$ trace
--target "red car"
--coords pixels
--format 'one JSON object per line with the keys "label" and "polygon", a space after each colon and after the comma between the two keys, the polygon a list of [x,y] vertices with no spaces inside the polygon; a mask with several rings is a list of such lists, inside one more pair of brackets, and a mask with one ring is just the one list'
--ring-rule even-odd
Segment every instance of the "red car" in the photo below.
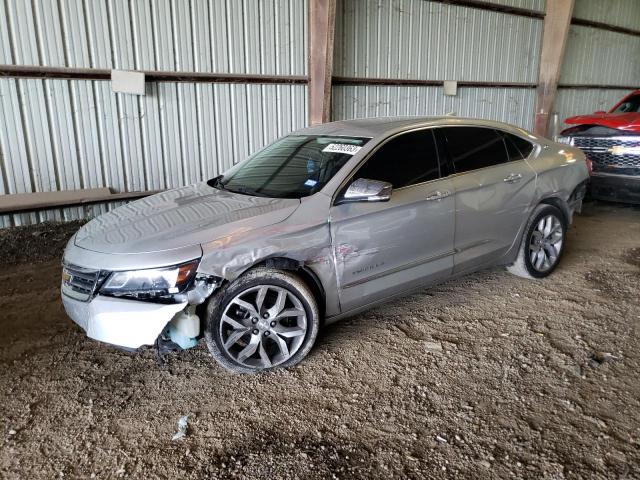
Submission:
{"label": "red car", "polygon": [[640,90],[636,90],[625,97],[608,112],[600,111],[590,115],[582,115],[568,118],[564,122],[573,126],[562,131],[557,141],[581,148],[592,162],[593,174],[591,181],[591,194],[593,198],[640,204]]}

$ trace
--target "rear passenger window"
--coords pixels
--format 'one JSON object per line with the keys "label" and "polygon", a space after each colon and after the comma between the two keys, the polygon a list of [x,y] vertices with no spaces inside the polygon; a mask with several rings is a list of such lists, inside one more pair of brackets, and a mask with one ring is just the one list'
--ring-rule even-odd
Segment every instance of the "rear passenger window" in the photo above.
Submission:
{"label": "rear passenger window", "polygon": [[387,142],[363,165],[353,179],[363,178],[388,182],[392,184],[394,189],[416,184],[439,178],[440,174],[435,142],[432,129],[427,129],[403,134]]}
{"label": "rear passenger window", "polygon": [[527,158],[531,153],[534,147],[532,143],[520,137],[504,132],[505,138],[508,138],[514,144],[521,154],[523,158]]}
{"label": "rear passenger window", "polygon": [[489,128],[473,127],[445,127],[443,132],[446,139],[446,143],[449,154],[453,162],[456,173],[460,173],[501,164],[508,161],[507,152],[502,137],[494,130]]}
{"label": "rear passenger window", "polygon": [[505,132],[499,131],[497,132],[503,137],[507,153],[508,159],[510,161],[516,161],[524,159],[524,157],[520,151],[517,147],[515,142],[513,140],[514,136]]}

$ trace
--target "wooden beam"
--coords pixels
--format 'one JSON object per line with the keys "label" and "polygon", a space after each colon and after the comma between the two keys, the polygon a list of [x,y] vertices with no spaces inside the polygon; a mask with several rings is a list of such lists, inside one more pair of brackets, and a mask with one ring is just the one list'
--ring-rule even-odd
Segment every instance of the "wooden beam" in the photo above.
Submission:
{"label": "wooden beam", "polygon": [[331,84],[333,65],[333,54],[336,8],[336,0],[310,0],[309,11],[309,30],[310,34],[308,67],[309,75],[309,123],[313,125],[329,121],[330,117]]}
{"label": "wooden beam", "polygon": [[482,0],[430,0],[434,2],[455,5],[470,8],[492,11],[508,14],[540,19],[544,19],[544,13],[540,11],[529,9],[498,4],[490,1]]}
{"label": "wooden beam", "polygon": [[573,26],[576,25],[588,27],[605,30],[613,32],[618,33],[636,36],[640,36],[640,29],[633,29],[615,25],[583,19],[573,18],[571,22]]}
{"label": "wooden beam", "polygon": [[[333,85],[357,85],[370,86],[374,85],[391,86],[434,86],[443,87],[444,80],[405,79],[391,78],[354,77],[333,76]],[[537,88],[537,83],[505,82],[467,81],[458,80],[457,84],[459,88],[466,87],[489,88]]]}
{"label": "wooden beam", "polygon": [[111,193],[110,189],[105,187],[79,190],[9,194],[0,196],[0,214],[11,214],[74,206],[79,206],[100,203],[104,203],[137,199],[154,194],[160,191],[141,191],[117,193]]}
{"label": "wooden beam", "polygon": [[[201,83],[230,83],[253,84],[307,84],[309,79],[305,76],[237,74],[201,72],[168,71],[138,70],[145,73],[145,82],[178,82]],[[79,68],[7,65],[0,65],[0,77],[19,78],[73,79],[111,81],[111,70],[103,69],[93,69]]]}
{"label": "wooden beam", "polygon": [[550,114],[554,106],[563,59],[574,6],[574,0],[547,0],[546,13],[544,21],[541,57],[540,61],[536,103],[536,112],[534,122],[534,132],[539,135],[547,136]]}
{"label": "wooden beam", "polygon": [[567,84],[559,83],[558,86],[559,89],[590,89],[613,90],[630,90],[632,91],[640,89],[640,83],[633,85],[596,84]]}

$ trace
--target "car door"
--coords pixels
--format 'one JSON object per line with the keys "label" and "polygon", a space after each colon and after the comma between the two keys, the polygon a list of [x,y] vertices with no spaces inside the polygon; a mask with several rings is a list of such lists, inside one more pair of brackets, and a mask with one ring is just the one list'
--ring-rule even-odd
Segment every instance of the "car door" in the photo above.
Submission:
{"label": "car door", "polygon": [[390,139],[372,154],[356,171],[343,190],[353,181],[362,178],[390,182],[394,187],[389,201],[384,202],[340,203],[340,192],[331,210],[330,223],[334,250],[341,307],[343,312],[354,309],[425,283],[448,277],[453,267],[454,213],[454,197],[450,180],[440,178],[440,168],[432,129],[424,129],[401,134]]}
{"label": "car door", "polygon": [[438,128],[437,135],[438,141],[444,143],[452,169],[456,173],[451,177],[455,196],[455,206],[454,273],[475,269],[498,261],[508,250],[515,240],[521,225],[526,217],[534,193],[536,175],[512,141],[507,137],[508,133],[485,127],[467,126]]}

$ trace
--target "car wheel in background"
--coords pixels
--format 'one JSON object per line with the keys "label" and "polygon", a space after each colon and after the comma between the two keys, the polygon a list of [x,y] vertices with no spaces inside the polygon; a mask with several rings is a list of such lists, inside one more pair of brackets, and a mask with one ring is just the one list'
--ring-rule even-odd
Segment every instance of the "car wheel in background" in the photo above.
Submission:
{"label": "car wheel in background", "polygon": [[513,264],[507,267],[508,271],[521,277],[538,279],[548,276],[558,265],[564,249],[567,225],[564,216],[557,207],[546,204],[540,204],[534,211],[525,229],[517,259]]}
{"label": "car wheel in background", "polygon": [[211,354],[222,366],[232,371],[242,373],[252,373],[276,368],[293,366],[302,360],[313,346],[319,329],[319,312],[316,300],[307,285],[293,272],[260,267],[249,271],[212,297],[208,304],[205,331],[206,341]]}

